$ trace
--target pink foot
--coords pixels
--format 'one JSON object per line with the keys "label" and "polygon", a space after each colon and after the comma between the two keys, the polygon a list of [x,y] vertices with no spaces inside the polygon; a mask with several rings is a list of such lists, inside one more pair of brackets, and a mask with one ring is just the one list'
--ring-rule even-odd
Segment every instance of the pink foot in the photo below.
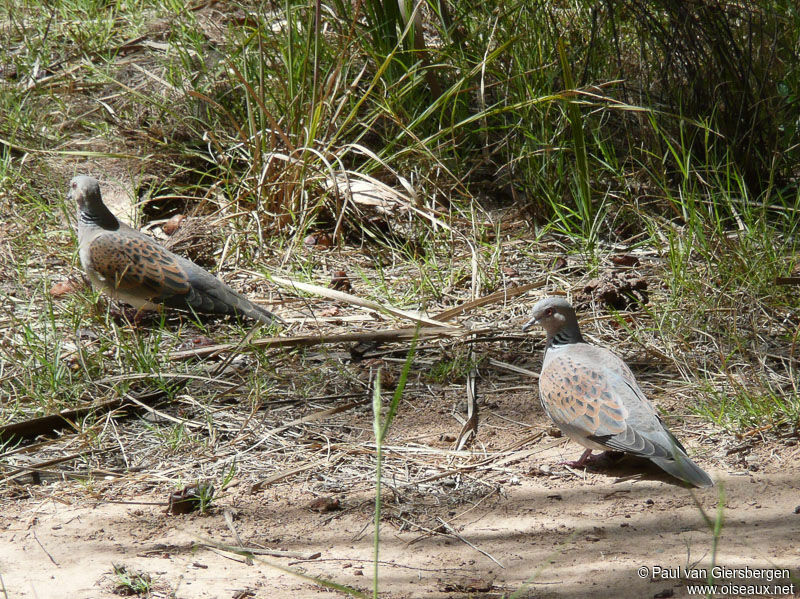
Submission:
{"label": "pink foot", "polygon": [[124,305],[112,306],[111,313],[119,323],[129,325],[134,329],[138,328],[142,325],[148,325],[152,323],[154,314],[156,313],[134,308],[130,306]]}
{"label": "pink foot", "polygon": [[562,461],[558,464],[565,465],[575,468],[583,468],[588,463],[595,462],[598,458],[592,455],[592,449],[586,449],[578,460],[568,461]]}
{"label": "pink foot", "polygon": [[572,461],[563,461],[558,463],[560,464],[575,468],[581,468],[592,465],[605,462],[609,462],[619,458],[623,453],[609,450],[608,451],[604,451],[596,455],[592,455],[592,449],[587,449],[578,460]]}

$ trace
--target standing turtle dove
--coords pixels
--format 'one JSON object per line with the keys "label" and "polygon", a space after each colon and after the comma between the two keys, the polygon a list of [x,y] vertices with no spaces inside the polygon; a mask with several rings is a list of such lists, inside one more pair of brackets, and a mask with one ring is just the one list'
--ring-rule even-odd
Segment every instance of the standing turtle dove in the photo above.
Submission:
{"label": "standing turtle dove", "polygon": [[616,355],[607,349],[586,343],[580,332],[575,311],[564,298],[544,298],[534,306],[531,319],[522,327],[524,332],[537,323],[547,331],[547,341],[539,383],[540,399],[545,412],[567,436],[587,448],[579,460],[565,463],[580,468],[593,458],[592,450],[620,451],[648,459],[672,476],[698,487],[711,487],[713,483],[709,476],[689,458],[683,446],[669,431],[654,408],[644,395],[628,366]]}
{"label": "standing turtle dove", "polygon": [[120,222],[103,203],[97,179],[86,176],[76,176],[71,180],[68,197],[78,203],[78,235],[80,260],[93,286],[138,309],[156,309],[158,304],[191,311],[229,315],[242,315],[264,323],[282,322],[279,318],[232,289],[210,273],[192,262],[169,251],[150,237]]}

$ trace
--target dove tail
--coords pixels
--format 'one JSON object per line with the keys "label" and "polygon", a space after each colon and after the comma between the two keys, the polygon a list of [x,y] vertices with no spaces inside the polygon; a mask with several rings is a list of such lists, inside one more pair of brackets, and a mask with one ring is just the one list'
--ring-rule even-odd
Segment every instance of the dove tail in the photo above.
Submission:
{"label": "dove tail", "polygon": [[673,458],[653,457],[648,458],[654,463],[671,475],[677,478],[697,487],[711,487],[714,483],[705,471],[694,462],[684,453],[676,450]]}
{"label": "dove tail", "polygon": [[243,295],[221,283],[221,288],[216,289],[213,298],[215,301],[214,309],[210,310],[219,313],[233,314],[250,318],[266,324],[285,324],[281,318],[267,310],[261,306],[253,302]]}
{"label": "dove tail", "polygon": [[259,305],[255,304],[242,294],[236,291],[206,271],[188,261],[183,261],[187,264],[186,269],[191,271],[189,279],[191,287],[188,294],[184,296],[169,298],[175,307],[181,307],[176,304],[181,302],[199,312],[245,316],[266,324],[283,324],[283,320]]}
{"label": "dove tail", "polygon": [[265,309],[261,306],[245,299],[243,302],[241,298],[236,307],[236,311],[248,317],[266,324],[286,324],[281,318]]}

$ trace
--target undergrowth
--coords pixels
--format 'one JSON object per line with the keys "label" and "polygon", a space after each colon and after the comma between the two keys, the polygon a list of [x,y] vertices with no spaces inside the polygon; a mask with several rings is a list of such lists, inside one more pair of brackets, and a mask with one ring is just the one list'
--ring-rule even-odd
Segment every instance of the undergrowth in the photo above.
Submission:
{"label": "undergrowth", "polygon": [[[164,350],[207,336],[242,339],[251,331],[246,324],[157,319],[147,328],[131,326],[86,290],[53,299],[53,282],[79,278],[71,206],[64,206],[66,184],[75,172],[97,176],[104,185],[122,186],[137,214],[151,224],[183,212],[212,220],[222,243],[212,252],[215,272],[284,301],[264,280],[271,273],[328,285],[342,263],[356,295],[407,310],[435,310],[522,282],[547,278],[547,290],[580,294],[583,283],[612,269],[608,256],[627,252],[643,257],[640,268],[649,281],[651,303],[633,314],[673,373],[692,386],[696,401],[686,409],[733,433],[795,434],[800,423],[800,393],[797,388],[798,285],[775,282],[796,276],[800,162],[798,127],[800,13],[791,1],[730,4],[702,0],[693,16],[679,3],[630,1],[614,3],[427,3],[341,2],[227,3],[196,7],[167,0],[157,2],[61,0],[52,4],[0,4],[0,299],[2,303],[0,387],[3,424],[153,387],[184,402],[211,403],[231,391],[223,377],[248,373],[238,392],[254,412],[287,387],[302,397],[334,395],[338,378],[369,387],[331,352],[253,351],[252,362],[229,363],[219,372],[169,360]],[[482,363],[459,353],[427,363],[428,377],[441,385]],[[172,421],[147,427],[171,453],[194,442],[197,430]],[[286,308],[296,320],[323,326],[340,315],[319,316],[300,294]],[[207,384],[184,389],[172,383],[176,376],[208,377]],[[515,330],[520,308],[492,323],[500,331]],[[72,423],[99,443],[102,422]],[[300,362],[309,374],[295,377]],[[204,431],[219,434],[212,421]]]}
{"label": "undergrowth", "polygon": [[[221,215],[234,227],[226,251],[252,263],[280,249],[282,264],[313,276],[324,264],[294,258],[311,234],[328,236],[334,246],[370,247],[377,259],[358,269],[371,297],[421,308],[472,277],[472,293],[502,286],[502,222],[494,222],[497,207],[530,220],[532,250],[549,235],[594,271],[614,246],[653,250],[663,259],[664,304],[674,310],[657,324],[666,338],[697,330],[721,356],[714,375],[730,376],[725,364],[746,362],[750,382],[764,379],[763,367],[745,349],[758,326],[741,328],[741,311],[759,311],[782,322],[779,343],[794,335],[796,287],[775,287],[775,280],[794,273],[799,202],[796,166],[800,161],[796,128],[798,12],[788,4],[736,8],[705,1],[706,21],[683,18],[675,6],[657,14],[648,3],[561,8],[543,1],[535,7],[516,2],[497,10],[481,5],[407,4],[405,12],[382,2],[280,5],[236,3],[210,16],[174,3],[89,3],[66,1],[50,6],[2,7],[0,192],[8,225],[5,275],[32,290],[30,307],[46,298],[46,288],[32,284],[43,272],[24,266],[43,252],[61,265],[74,261],[61,213],[63,185],[72,171],[102,175],[102,165],[121,159],[140,185],[127,193],[143,198],[146,215],[164,217],[188,207]],[[26,378],[10,383],[14,397],[79,397],[82,376],[94,376],[108,365],[83,347],[79,369],[63,367],[57,330],[80,327],[82,307],[72,304],[65,320],[50,303],[34,323],[15,316],[20,341],[5,352],[17,362],[16,347],[25,348]],[[135,371],[158,370],[159,340],[115,333],[109,340],[120,348],[115,365]],[[398,286],[385,274],[387,265],[412,264],[418,283]],[[746,157],[741,156],[743,130],[731,128],[733,107],[751,117]],[[665,37],[664,22],[698,33],[692,44]],[[756,382],[735,392],[764,398],[775,391]],[[798,397],[791,392],[784,421],[794,422]],[[681,72],[665,72],[662,63],[683,65]],[[734,60],[746,60],[751,72],[740,71]],[[449,249],[465,240],[467,253]]]}

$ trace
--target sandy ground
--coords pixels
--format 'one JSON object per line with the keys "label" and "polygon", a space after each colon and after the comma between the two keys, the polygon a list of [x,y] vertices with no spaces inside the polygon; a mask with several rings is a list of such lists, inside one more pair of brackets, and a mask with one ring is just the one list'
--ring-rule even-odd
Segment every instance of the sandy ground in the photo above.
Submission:
{"label": "sandy ground", "polygon": [[[688,597],[684,568],[738,567],[791,569],[794,597],[800,589],[800,486],[795,445],[759,451],[757,472],[738,467],[722,447],[700,461],[717,482],[717,487],[693,492],[677,486],[655,468],[643,468],[643,463],[624,461],[597,471],[573,473],[556,462],[581,452],[574,444],[546,435],[511,454],[501,471],[484,482],[478,471],[449,479],[451,504],[427,501],[411,489],[387,489],[380,552],[380,590],[385,597]],[[154,597],[200,598],[345,596],[281,569],[286,568],[370,593],[372,577],[372,501],[368,494],[339,493],[341,510],[318,514],[308,508],[313,496],[305,483],[287,481],[252,495],[248,484],[233,485],[209,514],[168,515],[162,505],[111,503],[93,498],[93,490],[60,481],[57,501],[51,488],[24,488],[22,498],[4,503],[2,518],[0,569],[8,598],[101,598],[118,596],[111,564],[120,564],[150,574]],[[232,552],[209,547],[206,542],[290,551],[300,557],[259,556],[254,563]],[[418,502],[424,503],[427,516],[442,523],[436,535],[401,523],[410,521]],[[697,505],[714,519],[720,502],[724,505],[721,537],[714,557],[713,536]],[[165,495],[152,492],[115,500],[160,503]],[[728,592],[716,596],[758,596]],[[665,570],[659,577],[652,574],[657,566]],[[764,578],[748,582],[769,584]]]}
{"label": "sandy ground", "polygon": [[[769,432],[748,442],[696,422],[690,431],[681,427],[688,412],[675,402],[666,406],[676,421],[669,426],[718,483],[714,488],[690,492],[653,467],[629,462],[590,472],[572,472],[557,462],[579,457],[581,447],[547,433],[551,427],[537,402],[535,386],[513,375],[505,386],[526,386],[526,391],[482,393],[481,428],[469,450],[475,459],[449,452],[461,426],[438,407],[462,400],[464,385],[447,398],[440,384],[426,401],[406,397],[388,443],[421,451],[412,480],[420,480],[419,470],[430,466],[429,484],[413,484],[399,478],[402,462],[385,479],[379,567],[380,596],[389,598],[574,597],[644,598],[689,596],[685,568],[789,568],[792,580],[745,577],[732,582],[795,587],[735,592],[725,588],[715,596],[799,596],[800,586],[800,449],[796,437],[776,441]],[[369,443],[351,441],[343,431],[344,425],[372,433],[368,412],[338,414],[335,429],[319,421],[313,443],[349,444],[340,463],[317,462],[315,468],[281,478],[255,494],[248,479],[229,486],[207,514],[168,515],[164,504],[178,477],[151,470],[138,486],[98,476],[91,481],[22,479],[0,490],[0,599],[106,599],[120,596],[114,564],[145,573],[152,581],[151,597],[259,599],[348,596],[346,591],[326,587],[311,576],[345,586],[365,595],[372,595],[374,488],[352,479],[352,472],[368,471]],[[75,172],[93,173],[103,181],[105,200],[116,214],[127,218],[144,172],[155,181],[175,170],[173,162],[154,155],[148,162],[97,158],[65,163],[59,176],[47,176],[41,186],[64,185]],[[516,241],[504,246],[504,259],[519,280],[532,281],[542,276],[540,260],[514,260]],[[141,74],[153,64],[145,60],[129,82],[122,71],[114,75],[127,85],[150,94],[158,78]],[[353,391],[318,363],[297,365],[309,372],[316,368],[332,394]],[[129,153],[128,144],[141,141],[122,132],[118,146],[92,138],[92,150]],[[260,555],[250,560],[220,545],[278,550],[291,555]],[[8,260],[9,292],[31,285],[36,264],[28,264],[27,279],[18,283],[16,269]],[[319,513],[309,506],[319,496],[339,499],[341,510]],[[63,251],[46,264],[50,272],[76,272]],[[208,3],[207,34],[212,40],[223,3]],[[346,251],[347,271],[353,274],[373,261]],[[321,263],[327,280],[343,259],[324,257],[297,264]],[[279,437],[288,449],[303,441],[312,453],[312,444],[301,433]],[[714,520],[720,514],[718,542],[703,514]],[[8,222],[2,234],[24,231],[22,223]],[[147,432],[141,427],[127,438],[140,445]],[[508,362],[520,356],[518,345],[508,348]],[[335,362],[351,379],[357,368]],[[268,407],[262,411],[278,421],[282,414]],[[525,322],[506,310],[501,319]],[[459,460],[474,466],[453,473]],[[240,420],[252,425],[245,405]],[[230,431],[245,426],[231,418]],[[402,461],[389,449],[386,460]],[[272,475],[265,457],[264,477]],[[541,358],[541,348],[528,366]],[[294,389],[289,375],[284,386]]]}

